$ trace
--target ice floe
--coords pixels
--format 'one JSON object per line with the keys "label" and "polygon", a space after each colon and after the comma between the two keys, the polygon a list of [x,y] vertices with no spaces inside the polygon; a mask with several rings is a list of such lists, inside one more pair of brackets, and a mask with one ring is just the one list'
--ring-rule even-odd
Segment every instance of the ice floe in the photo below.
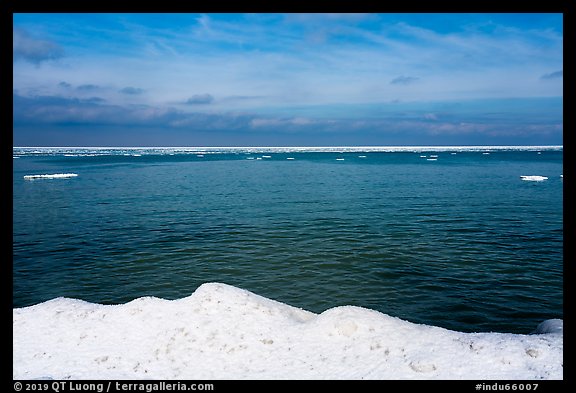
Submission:
{"label": "ice floe", "polygon": [[61,179],[77,177],[78,175],[79,174],[71,173],[59,173],[57,174],[51,174],[31,175],[27,175],[23,176],[25,180],[29,180],[48,179]]}
{"label": "ice floe", "polygon": [[550,319],[544,321],[538,325],[534,333],[539,334],[546,334],[550,333],[563,334],[563,320],[559,319]]}
{"label": "ice floe", "polygon": [[548,177],[535,175],[521,175],[520,178],[525,181],[543,181],[548,179]]}
{"label": "ice floe", "polygon": [[538,326],[536,334],[484,333],[464,333],[431,326],[412,323],[371,310],[352,306],[334,307],[319,315],[256,295],[245,290],[219,283],[209,283],[201,286],[190,296],[176,300],[143,297],[122,305],[101,305],[68,298],[59,298],[29,307],[13,309],[13,379],[54,378],[59,379],[431,379],[563,379],[563,349],[562,320],[548,320]]}

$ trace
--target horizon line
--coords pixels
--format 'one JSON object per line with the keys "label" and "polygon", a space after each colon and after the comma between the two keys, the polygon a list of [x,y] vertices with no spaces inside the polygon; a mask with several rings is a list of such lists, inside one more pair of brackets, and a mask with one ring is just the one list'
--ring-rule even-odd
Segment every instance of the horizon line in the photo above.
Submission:
{"label": "horizon line", "polygon": [[287,149],[305,149],[327,149],[350,148],[415,148],[563,148],[563,145],[341,145],[337,146],[13,146],[12,149],[29,149],[33,148],[40,149],[185,149],[193,148],[196,149],[234,149],[251,148],[249,149],[260,148]]}

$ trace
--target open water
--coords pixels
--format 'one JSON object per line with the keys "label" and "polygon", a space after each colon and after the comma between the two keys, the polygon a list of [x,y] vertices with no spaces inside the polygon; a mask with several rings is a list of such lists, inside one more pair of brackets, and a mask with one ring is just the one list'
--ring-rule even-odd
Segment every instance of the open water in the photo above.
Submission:
{"label": "open water", "polygon": [[[406,320],[462,331],[490,331],[528,333],[542,320],[563,317],[563,148],[451,148],[179,148],[13,148],[13,307],[23,307],[61,296],[108,304],[123,303],[145,295],[173,299],[189,296],[201,283],[218,281],[318,313],[337,305],[354,305],[374,309]],[[27,179],[23,176],[72,174],[76,175]],[[541,181],[522,180],[521,176],[545,176]]]}

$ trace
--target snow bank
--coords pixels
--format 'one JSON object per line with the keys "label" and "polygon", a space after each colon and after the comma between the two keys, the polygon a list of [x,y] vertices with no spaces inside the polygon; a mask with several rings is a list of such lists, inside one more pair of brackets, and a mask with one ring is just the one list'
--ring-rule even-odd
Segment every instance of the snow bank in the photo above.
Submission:
{"label": "snow bank", "polygon": [[544,334],[525,335],[498,333],[462,333],[431,326],[415,324],[364,308],[346,306],[329,309],[319,315],[264,298],[244,290],[218,283],[201,285],[190,297],[170,301],[151,297],[141,298],[122,305],[100,305],[72,299],[60,298],[29,307],[13,310],[13,379],[47,378],[62,379],[409,379],[563,379],[563,340],[561,319],[538,327]]}
{"label": "snow bank", "polygon": [[62,173],[60,174],[52,174],[32,175],[25,175],[24,178],[26,180],[47,179],[57,179],[68,178],[77,177],[78,175],[79,174],[71,173]]}
{"label": "snow bank", "polygon": [[522,180],[529,181],[543,181],[548,179],[549,178],[544,176],[528,175],[530,176],[522,175],[524,176],[520,176]]}

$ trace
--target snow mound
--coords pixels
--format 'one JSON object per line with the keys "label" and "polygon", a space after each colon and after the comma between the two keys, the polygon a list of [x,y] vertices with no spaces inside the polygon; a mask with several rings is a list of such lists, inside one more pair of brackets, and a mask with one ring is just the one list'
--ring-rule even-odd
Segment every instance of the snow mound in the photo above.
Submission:
{"label": "snow mound", "polygon": [[552,334],[463,333],[432,326],[415,324],[371,310],[352,306],[334,307],[319,315],[262,297],[242,289],[218,283],[209,283],[201,286],[189,297],[171,301],[150,297],[140,298],[122,305],[100,305],[67,298],[59,298],[29,307],[13,309],[13,379],[49,378],[58,379],[370,379],[563,379],[563,339],[560,319],[547,321],[538,327],[539,332]]}
{"label": "snow mound", "polygon": [[539,324],[534,332],[536,334],[563,334],[563,320],[559,319],[549,319]]}
{"label": "snow mound", "polygon": [[32,175],[25,175],[24,178],[26,180],[48,179],[59,179],[77,177],[78,175],[79,174],[71,173],[63,173],[59,174],[52,174]]}

